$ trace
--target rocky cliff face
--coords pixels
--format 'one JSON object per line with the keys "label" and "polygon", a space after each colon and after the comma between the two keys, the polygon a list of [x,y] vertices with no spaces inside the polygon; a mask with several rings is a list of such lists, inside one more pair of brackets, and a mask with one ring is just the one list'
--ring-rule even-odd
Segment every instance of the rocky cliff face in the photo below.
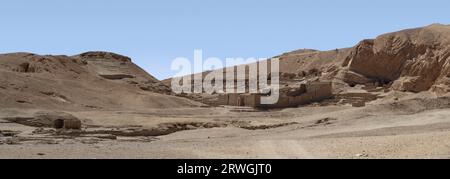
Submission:
{"label": "rocky cliff face", "polygon": [[382,35],[374,40],[364,40],[352,49],[350,54],[346,58],[343,64],[348,73],[359,75],[361,78],[352,79],[352,77],[345,78],[346,82],[357,84],[371,82],[390,84],[393,90],[416,92],[431,90],[438,92],[448,92],[450,58],[450,26],[436,24],[422,28],[412,29]]}

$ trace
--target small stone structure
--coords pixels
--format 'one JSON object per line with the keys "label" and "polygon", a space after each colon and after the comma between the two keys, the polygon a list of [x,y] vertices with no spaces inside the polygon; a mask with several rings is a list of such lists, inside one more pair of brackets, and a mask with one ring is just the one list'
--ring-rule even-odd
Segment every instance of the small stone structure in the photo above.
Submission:
{"label": "small stone structure", "polygon": [[56,112],[50,111],[52,112],[40,112],[36,113],[34,119],[35,123],[39,123],[47,127],[52,127],[56,129],[70,129],[77,130],[81,129],[82,125],[82,124],[81,120],[70,114],[62,112]]}
{"label": "small stone structure", "polygon": [[55,119],[53,123],[53,127],[56,129],[70,129],[77,130],[81,129],[81,121],[76,119]]}
{"label": "small stone structure", "polygon": [[218,105],[243,106],[259,108],[277,108],[296,107],[300,105],[303,105],[328,99],[333,97],[332,90],[332,82],[311,82],[306,84],[302,84],[299,88],[289,89],[284,89],[280,90],[280,94],[279,101],[274,104],[261,104],[261,97],[265,96],[262,94],[228,94],[220,95],[218,101]]}

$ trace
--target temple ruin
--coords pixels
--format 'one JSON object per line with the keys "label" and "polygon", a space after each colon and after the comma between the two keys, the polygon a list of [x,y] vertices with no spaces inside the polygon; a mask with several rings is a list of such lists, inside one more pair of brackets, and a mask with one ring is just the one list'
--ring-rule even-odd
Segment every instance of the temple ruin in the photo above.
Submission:
{"label": "temple ruin", "polygon": [[319,102],[323,100],[328,99],[333,97],[332,88],[332,82],[310,82],[302,84],[298,87],[294,88],[285,88],[280,90],[280,94],[279,101],[275,104],[261,104],[261,97],[265,96],[262,94],[239,94],[235,93],[231,94],[224,94],[219,96],[218,103],[220,105],[238,106],[242,106],[260,108],[277,108],[296,107],[300,105],[304,105],[309,104],[315,102]]}

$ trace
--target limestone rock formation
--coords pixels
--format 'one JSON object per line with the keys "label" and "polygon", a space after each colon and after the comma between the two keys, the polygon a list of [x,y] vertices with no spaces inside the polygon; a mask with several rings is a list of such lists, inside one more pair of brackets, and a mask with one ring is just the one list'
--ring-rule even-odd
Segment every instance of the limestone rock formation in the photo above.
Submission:
{"label": "limestone rock formation", "polygon": [[[393,90],[409,92],[421,92],[430,90],[439,94],[444,94],[450,92],[450,26],[438,24],[434,24],[427,27],[403,30],[398,32],[385,34],[373,39],[364,40],[352,48],[346,48],[327,51],[322,51],[303,49],[285,53],[275,57],[280,60],[280,78],[281,86],[287,87],[295,85],[302,81],[332,81],[334,94],[344,93],[347,88],[351,88],[360,85],[364,86],[373,90],[383,90],[388,91]],[[204,99],[213,99],[214,95],[205,95],[197,100],[204,101]],[[166,85],[170,86],[170,78],[163,81]]]}
{"label": "limestone rock formation", "polygon": [[130,58],[118,54],[107,52],[88,52],[72,57],[86,62],[88,68],[99,76],[108,80],[116,80],[123,83],[133,84],[142,89],[142,86],[146,86],[149,91],[165,94],[170,94],[171,91],[170,88],[164,85],[158,80],[146,72],[138,66],[134,64]]}
{"label": "limestone rock formation", "polygon": [[392,83],[392,89],[403,91],[418,92],[430,90],[448,92],[448,81],[450,62],[450,26],[435,24],[423,28],[411,29],[387,34],[380,36],[374,40],[364,40],[355,47],[353,49],[342,65],[347,68],[352,72],[381,83]]}

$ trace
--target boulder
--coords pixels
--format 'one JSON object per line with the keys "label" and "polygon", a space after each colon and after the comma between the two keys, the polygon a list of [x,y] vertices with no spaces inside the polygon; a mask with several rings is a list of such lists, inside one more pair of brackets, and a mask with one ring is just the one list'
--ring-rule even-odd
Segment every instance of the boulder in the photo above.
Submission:
{"label": "boulder", "polygon": [[287,91],[286,95],[287,93],[287,96],[299,96],[307,92],[307,88],[306,84],[301,84],[300,87],[296,88],[291,88]]}
{"label": "boulder", "polygon": [[343,71],[341,75],[343,76],[343,81],[347,83],[352,86],[359,84],[365,84],[373,82],[373,80],[366,77],[360,74],[350,71]]}

